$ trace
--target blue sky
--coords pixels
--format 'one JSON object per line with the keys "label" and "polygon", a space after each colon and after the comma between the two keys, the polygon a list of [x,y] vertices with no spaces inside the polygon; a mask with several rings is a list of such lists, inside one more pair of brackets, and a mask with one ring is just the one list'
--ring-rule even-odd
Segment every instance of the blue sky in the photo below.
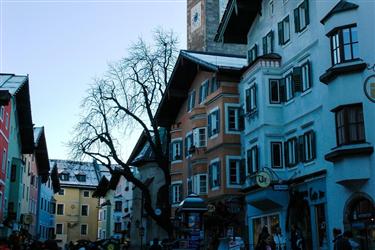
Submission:
{"label": "blue sky", "polygon": [[[147,1],[137,0],[94,1],[86,0],[52,0],[48,1],[16,0],[0,0],[0,71],[4,73],[29,74],[33,121],[36,126],[45,126],[49,153],[50,158],[68,159],[68,149],[63,144],[69,140],[74,125],[78,122],[79,106],[89,85],[94,77],[99,76],[105,71],[109,62],[117,60],[126,55],[127,47],[140,36],[147,40],[151,40],[152,30],[158,27],[172,29],[178,34],[181,49],[186,48],[186,0],[151,0]],[[129,144],[133,145],[138,136],[130,138]],[[127,155],[131,152],[123,152]]]}

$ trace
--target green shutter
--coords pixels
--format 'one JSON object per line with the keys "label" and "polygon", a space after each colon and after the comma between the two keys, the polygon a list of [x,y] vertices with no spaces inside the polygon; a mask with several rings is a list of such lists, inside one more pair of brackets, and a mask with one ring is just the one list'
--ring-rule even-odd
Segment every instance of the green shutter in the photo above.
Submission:
{"label": "green shutter", "polygon": [[217,163],[217,167],[218,181],[218,185],[220,188],[221,184],[221,161],[218,161]]}
{"label": "green shutter", "polygon": [[305,0],[303,4],[304,4],[305,10],[305,21],[306,25],[309,25],[309,20],[310,22],[309,17],[309,5],[308,0]]}
{"label": "green shutter", "polygon": [[278,37],[279,45],[283,45],[284,43],[284,39],[283,26],[283,22],[279,22],[278,25]]}
{"label": "green shutter", "polygon": [[310,89],[313,85],[312,72],[312,66],[310,61],[307,61],[308,69],[308,76],[310,87]]}
{"label": "green shutter", "polygon": [[271,49],[270,53],[273,53],[274,49],[274,33],[272,30],[270,33],[271,40],[270,38],[271,42]]}
{"label": "green shutter", "polygon": [[295,31],[297,34],[300,30],[299,16],[299,12],[297,7],[295,10],[294,8],[294,19],[295,27]]}
{"label": "green shutter", "polygon": [[286,167],[290,167],[289,151],[288,142],[287,140],[285,143],[284,141],[284,151],[285,165]]}
{"label": "green shutter", "polygon": [[245,99],[246,103],[246,113],[249,113],[250,111],[250,100],[251,102],[250,97],[250,89],[246,89],[246,93],[245,91],[246,95]]}
{"label": "green shutter", "polygon": [[208,138],[212,136],[211,130],[212,128],[211,114],[210,113],[207,117],[208,127],[207,125],[208,134]]}
{"label": "green shutter", "polygon": [[280,101],[281,103],[286,101],[286,83],[285,78],[281,78],[283,79],[280,79],[279,84],[279,89]]}
{"label": "green shutter", "polygon": [[263,55],[266,55],[267,53],[267,36],[263,37]]}
{"label": "green shutter", "polygon": [[294,67],[293,69],[292,78],[294,87],[294,91],[297,92],[301,92],[302,90],[302,67]]}
{"label": "green shutter", "polygon": [[220,109],[219,109],[215,112],[217,112],[217,121],[216,119],[217,127],[217,132],[219,135],[220,131]]}
{"label": "green shutter", "polygon": [[316,158],[316,135],[314,131],[311,131],[311,139],[312,155],[312,160]]}
{"label": "green shutter", "polygon": [[297,142],[298,150],[298,161],[301,162],[305,162],[305,157],[304,140],[304,136],[302,135],[298,137],[298,144]]}
{"label": "green shutter", "polygon": [[212,164],[210,164],[209,167],[209,177],[208,175],[209,179],[209,186],[212,190],[213,187],[213,184],[212,179],[213,181],[212,170]]}
{"label": "green shutter", "polygon": [[241,159],[240,162],[240,183],[241,185],[244,184],[244,183],[246,179],[246,168],[245,170],[246,166],[245,159]]}

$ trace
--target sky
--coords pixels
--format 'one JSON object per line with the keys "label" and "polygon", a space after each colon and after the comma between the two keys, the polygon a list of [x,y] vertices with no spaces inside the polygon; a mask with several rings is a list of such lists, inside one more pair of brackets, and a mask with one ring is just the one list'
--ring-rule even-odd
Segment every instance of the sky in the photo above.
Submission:
{"label": "sky", "polygon": [[[0,73],[13,73],[17,75],[29,75],[32,114],[34,126],[44,126],[46,135],[49,157],[53,159],[69,159],[69,149],[66,145],[73,133],[73,129],[79,118],[79,107],[93,78],[102,75],[107,68],[107,64],[118,60],[126,55],[128,46],[140,37],[152,42],[152,31],[156,28],[161,27],[173,31],[178,35],[181,49],[186,49],[186,0],[12,0],[0,0]],[[138,137],[138,133],[133,133],[132,138],[127,138],[129,147],[123,153],[126,158],[129,154]]]}

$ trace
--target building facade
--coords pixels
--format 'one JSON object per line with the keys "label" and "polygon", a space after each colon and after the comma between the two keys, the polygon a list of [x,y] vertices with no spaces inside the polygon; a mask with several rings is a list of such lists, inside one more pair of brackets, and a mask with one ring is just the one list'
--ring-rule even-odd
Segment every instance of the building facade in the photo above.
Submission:
{"label": "building facade", "polygon": [[56,164],[60,182],[60,190],[54,197],[56,201],[56,207],[55,230],[56,238],[60,247],[63,247],[70,242],[75,242],[80,239],[85,240],[96,241],[98,230],[98,215],[99,199],[91,197],[98,183],[100,176],[99,168],[98,170],[93,163],[68,161],[62,160],[51,160],[51,165]]}
{"label": "building facade", "polygon": [[[307,249],[333,249],[333,229],[351,230],[361,249],[374,249],[375,180],[371,170],[374,166],[374,101],[374,72],[368,69],[374,64],[374,54],[367,51],[375,51],[374,38],[366,35],[375,29],[369,25],[374,23],[375,3],[359,1],[303,1],[229,1],[223,22],[228,24],[218,29],[217,41],[229,39],[241,43],[245,40],[248,47],[248,63],[240,84],[241,106],[245,114],[245,129],[242,134],[242,157],[246,159],[247,178],[242,190],[246,192],[247,218],[250,246],[254,247],[264,225],[273,234],[278,225],[289,239],[291,226],[296,225],[302,230]],[[245,32],[235,32],[229,28],[236,25]]]}

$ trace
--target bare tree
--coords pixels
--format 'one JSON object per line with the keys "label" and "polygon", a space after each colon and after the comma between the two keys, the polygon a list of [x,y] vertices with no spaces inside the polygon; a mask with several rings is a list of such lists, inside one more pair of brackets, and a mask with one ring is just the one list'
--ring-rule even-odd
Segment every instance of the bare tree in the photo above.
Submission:
{"label": "bare tree", "polygon": [[[168,164],[168,156],[163,148],[161,135],[158,129],[158,125],[154,118],[158,105],[163,95],[169,78],[175,64],[177,53],[177,39],[173,32],[168,32],[157,29],[154,33],[154,45],[148,45],[144,40],[140,39],[130,47],[128,56],[116,63],[110,64],[107,72],[103,77],[95,79],[94,84],[89,88],[88,95],[84,100],[82,107],[84,115],[75,130],[75,135],[70,144],[75,157],[89,156],[107,167],[112,175],[122,175],[141,190],[144,200],[144,208],[148,215],[160,226],[170,234],[172,233],[172,226],[170,220],[170,210],[168,188],[171,182]],[[159,189],[160,197],[166,198],[162,202],[167,203],[159,216],[155,214],[151,201],[151,194],[147,184],[138,179],[132,172],[130,167],[121,154],[122,145],[125,141],[124,132],[136,128],[142,128],[146,136],[148,143],[153,151],[156,163],[164,175],[165,185]],[[111,169],[112,164],[120,165],[121,169]]]}

